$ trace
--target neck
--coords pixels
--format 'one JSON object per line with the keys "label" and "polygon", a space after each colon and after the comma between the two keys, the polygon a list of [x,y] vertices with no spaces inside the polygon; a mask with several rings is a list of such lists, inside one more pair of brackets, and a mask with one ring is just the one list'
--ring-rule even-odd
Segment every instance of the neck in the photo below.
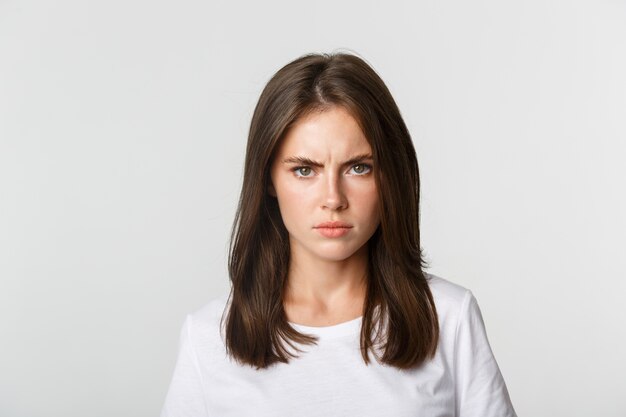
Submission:
{"label": "neck", "polygon": [[348,259],[337,261],[323,260],[298,250],[298,256],[292,253],[285,288],[284,304],[294,309],[305,310],[314,315],[359,314],[362,310],[367,288],[367,280],[368,258],[367,246],[366,244]]}

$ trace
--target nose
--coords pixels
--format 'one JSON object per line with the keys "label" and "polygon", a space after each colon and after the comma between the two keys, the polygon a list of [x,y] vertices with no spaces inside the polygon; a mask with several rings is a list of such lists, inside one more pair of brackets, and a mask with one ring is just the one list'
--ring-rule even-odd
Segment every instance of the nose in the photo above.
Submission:
{"label": "nose", "polygon": [[342,182],[342,179],[340,175],[334,175],[330,174],[324,183],[323,208],[334,210],[345,210],[348,206],[348,202]]}

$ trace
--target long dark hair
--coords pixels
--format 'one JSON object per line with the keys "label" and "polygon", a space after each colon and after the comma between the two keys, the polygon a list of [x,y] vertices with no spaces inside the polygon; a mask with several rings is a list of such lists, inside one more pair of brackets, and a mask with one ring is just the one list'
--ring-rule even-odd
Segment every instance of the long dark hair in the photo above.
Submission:
{"label": "long dark hair", "polygon": [[[289,239],[275,198],[268,193],[269,173],[275,151],[287,131],[297,120],[313,111],[325,110],[333,106],[343,106],[358,122],[372,149],[380,206],[380,225],[368,242],[368,281],[360,340],[361,352],[364,362],[369,365],[369,350],[379,362],[403,369],[418,366],[436,353],[439,335],[438,319],[434,301],[423,271],[427,266],[420,247],[419,204],[420,181],[416,154],[410,135],[392,95],[380,77],[361,57],[347,53],[307,54],[289,63],[275,73],[263,90],[254,111],[248,136],[242,189],[232,229],[228,260],[229,275],[232,283],[225,329],[226,351],[239,362],[261,369],[278,362],[288,363],[295,355],[286,349],[285,343],[298,350],[294,343],[316,344],[317,337],[300,333],[289,324],[283,306],[283,298],[289,262]],[[379,357],[376,351],[379,346],[384,353]]]}

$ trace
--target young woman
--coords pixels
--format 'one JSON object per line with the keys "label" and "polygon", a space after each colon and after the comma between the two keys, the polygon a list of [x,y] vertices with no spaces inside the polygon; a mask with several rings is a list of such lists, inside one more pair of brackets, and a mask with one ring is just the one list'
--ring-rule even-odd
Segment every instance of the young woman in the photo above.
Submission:
{"label": "young woman", "polygon": [[215,299],[188,317],[182,331],[177,363],[162,412],[162,417],[253,416],[354,416],[507,417],[516,415],[488,341],[477,301],[469,290],[424,271],[419,228],[419,171],[412,140],[397,106],[382,80],[364,60],[351,54],[308,54],[284,66],[267,83],[255,109],[248,137],[243,185],[233,228],[229,258],[231,293]]}

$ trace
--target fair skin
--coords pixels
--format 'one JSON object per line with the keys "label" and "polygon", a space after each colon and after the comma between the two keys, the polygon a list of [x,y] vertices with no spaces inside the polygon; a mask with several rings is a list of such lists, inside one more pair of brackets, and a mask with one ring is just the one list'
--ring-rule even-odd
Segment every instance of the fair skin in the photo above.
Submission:
{"label": "fair skin", "polygon": [[[329,326],[357,318],[363,314],[367,282],[367,242],[379,225],[378,199],[371,148],[357,122],[345,108],[335,106],[322,112],[315,112],[299,120],[289,130],[278,148],[270,170],[271,180],[268,192],[277,198],[282,218],[289,235],[290,261],[284,299],[284,306],[288,321],[309,326]],[[343,229],[319,228],[320,224],[329,221],[343,221]],[[335,234],[338,229],[344,233]]]}

